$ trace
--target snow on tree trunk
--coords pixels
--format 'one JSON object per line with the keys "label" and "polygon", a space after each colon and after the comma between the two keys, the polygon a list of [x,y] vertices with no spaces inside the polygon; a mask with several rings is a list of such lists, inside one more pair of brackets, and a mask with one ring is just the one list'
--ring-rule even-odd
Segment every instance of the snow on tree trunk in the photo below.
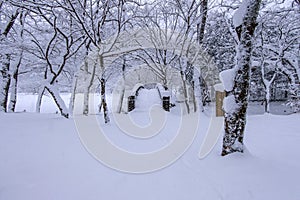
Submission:
{"label": "snow on tree trunk", "polygon": [[274,81],[276,77],[276,72],[273,76],[269,82],[264,76],[264,71],[263,73],[263,84],[265,88],[265,112],[269,113],[270,111],[270,105],[271,91],[270,93],[271,86]]}
{"label": "snow on tree trunk", "polygon": [[88,115],[89,111],[89,100],[90,90],[93,84],[94,79],[95,75],[95,73],[96,65],[93,65],[93,69],[91,74],[89,74],[88,69],[88,64],[87,59],[84,64],[85,66],[85,70],[86,76],[84,92],[84,98],[83,113],[84,115]]}
{"label": "snow on tree trunk", "polygon": [[111,122],[110,121],[110,119],[108,113],[108,109],[106,101],[105,86],[106,82],[104,78],[102,78],[101,81],[101,105],[103,108],[104,117],[105,123]]}
{"label": "snow on tree trunk", "polygon": [[16,63],[15,69],[12,75],[11,82],[10,86],[11,84],[10,92],[11,90],[10,101],[8,111],[13,112],[15,112],[15,109],[17,101],[17,90],[18,82],[19,68],[21,64],[22,57],[22,53],[21,52],[17,65]]}
{"label": "snow on tree trunk", "polygon": [[192,96],[193,102],[194,112],[197,112],[197,105],[195,91],[195,84],[193,80],[192,83]]}
{"label": "snow on tree trunk", "polygon": [[10,60],[10,55],[6,54],[2,59],[0,73],[1,71],[1,79],[2,79],[0,83],[1,90],[0,93],[0,112],[7,112],[8,96],[9,92],[9,88],[11,80],[10,73],[9,74]]}
{"label": "snow on tree trunk", "polygon": [[201,44],[202,44],[204,36],[206,23],[207,18],[208,4],[208,0],[202,0],[201,5],[201,19],[199,23],[197,25],[197,39],[200,45]]}
{"label": "snow on tree trunk", "polygon": [[39,91],[37,100],[36,105],[36,112],[39,113],[40,113],[41,107],[42,99],[45,89],[44,85]]}
{"label": "snow on tree trunk", "polygon": [[72,90],[70,99],[69,104],[69,113],[72,114],[73,114],[75,100],[77,87],[78,78],[75,74],[72,86]]}
{"label": "snow on tree trunk", "polygon": [[123,85],[122,88],[121,92],[118,106],[117,111],[117,113],[121,113],[122,112],[123,102],[124,97],[125,93],[125,88]]}
{"label": "snow on tree trunk", "polygon": [[[235,69],[231,71],[234,75],[233,86],[232,88],[227,87],[229,83],[223,82],[225,86],[227,96],[224,100],[224,108],[225,112],[224,129],[225,133],[223,139],[222,157],[234,152],[243,152],[244,148],[243,142],[246,123],[246,115],[248,103],[248,99],[250,80],[250,65],[252,45],[252,39],[256,25],[256,19],[258,15],[261,0],[244,0],[240,7],[234,15],[234,24],[236,28],[238,36],[240,39],[237,50],[236,61],[237,63]],[[224,82],[224,76],[223,79]]]}
{"label": "snow on tree trunk", "polygon": [[188,115],[190,113],[190,109],[188,99],[188,94],[186,81],[185,76],[183,71],[181,69],[180,73],[183,87],[184,98],[184,102],[186,106],[187,112]]}
{"label": "snow on tree trunk", "polygon": [[58,90],[57,89],[54,85],[47,85],[45,88],[51,95],[58,108],[60,112],[63,117],[68,118],[69,116],[68,110],[63,100],[60,95]]}
{"label": "snow on tree trunk", "polygon": [[207,101],[209,97],[208,92],[208,88],[206,83],[202,76],[200,74],[199,78],[200,92],[201,99],[201,103],[202,111],[204,111],[203,108],[205,106],[206,106]]}
{"label": "snow on tree trunk", "polygon": [[121,113],[122,112],[123,102],[124,97],[125,93],[125,66],[126,66],[125,62],[126,62],[124,58],[124,62],[122,68],[122,77],[123,79],[121,92],[118,106],[117,111],[117,113]]}

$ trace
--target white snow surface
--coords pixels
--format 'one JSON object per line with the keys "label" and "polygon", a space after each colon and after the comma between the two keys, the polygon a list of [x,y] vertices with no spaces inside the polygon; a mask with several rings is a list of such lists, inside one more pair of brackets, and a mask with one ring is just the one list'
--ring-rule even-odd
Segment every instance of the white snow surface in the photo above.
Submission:
{"label": "white snow surface", "polygon": [[[156,172],[143,174],[134,174],[124,173],[108,168],[96,160],[86,150],[82,144],[76,131],[73,119],[66,119],[57,114],[44,113],[40,114],[32,113],[18,113],[0,114],[0,200],[54,200],[64,200],[68,199],[77,200],[97,200],[101,199],[118,200],[122,199],[141,200],[179,200],[186,199],[193,200],[200,199],[217,200],[221,199],[230,200],[264,200],[268,199],[277,200],[287,199],[292,200],[298,200],[300,195],[300,145],[300,114],[294,114],[285,116],[266,114],[248,116],[245,138],[246,152],[242,154],[235,154],[225,157],[220,156],[222,138],[220,137],[213,151],[205,158],[200,160],[197,156],[209,125],[211,112],[207,111],[200,114],[199,128],[197,136],[192,145],[184,155],[172,165]],[[140,152],[154,151],[169,143],[176,134],[176,130],[180,123],[180,116],[171,111],[167,116],[166,128],[156,136],[148,140],[140,140],[128,136],[121,132],[113,121],[109,124],[104,124],[100,114],[99,123],[107,133],[107,137],[115,144],[129,151]],[[31,110],[34,97],[29,95],[24,95],[18,106],[19,110]],[[132,119],[140,123],[148,120],[147,112],[139,109],[131,114]],[[44,97],[42,108],[42,112],[55,112],[54,106]],[[157,96],[148,99],[147,106],[157,101]],[[146,90],[139,98],[145,98],[152,92]],[[65,94],[64,99],[68,100]]]}
{"label": "white snow surface", "polygon": [[231,68],[233,69],[228,69],[221,72],[220,72],[219,76],[221,81],[223,84],[225,91],[231,91],[233,89],[234,83],[235,72],[235,68]]}

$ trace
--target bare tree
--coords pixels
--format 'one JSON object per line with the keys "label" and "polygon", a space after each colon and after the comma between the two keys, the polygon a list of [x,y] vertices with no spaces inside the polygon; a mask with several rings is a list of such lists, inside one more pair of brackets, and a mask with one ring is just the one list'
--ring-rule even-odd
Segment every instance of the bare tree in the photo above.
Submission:
{"label": "bare tree", "polygon": [[0,70],[1,74],[0,85],[1,89],[0,94],[0,112],[7,112],[8,102],[9,89],[11,80],[10,69],[11,61],[12,57],[12,53],[9,48],[7,48],[10,44],[9,39],[9,35],[11,32],[13,28],[20,13],[20,9],[14,7],[9,4],[2,2],[1,5],[1,10],[5,12],[1,12],[1,16],[5,21],[5,25],[1,31],[0,29],[0,41],[1,45],[0,60]]}

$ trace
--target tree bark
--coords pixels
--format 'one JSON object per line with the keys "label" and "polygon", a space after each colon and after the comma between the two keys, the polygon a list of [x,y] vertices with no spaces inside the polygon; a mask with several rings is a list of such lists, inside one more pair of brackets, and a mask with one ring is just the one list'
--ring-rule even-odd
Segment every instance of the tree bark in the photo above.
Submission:
{"label": "tree bark", "polygon": [[36,103],[36,112],[39,113],[40,113],[42,100],[43,95],[45,91],[45,87],[43,86],[40,90],[38,94],[37,102]]}
{"label": "tree bark", "polygon": [[64,102],[60,95],[58,90],[57,89],[54,85],[49,85],[44,88],[51,94],[51,95],[60,112],[63,117],[68,118],[69,116],[68,110],[67,107],[66,107]]}
{"label": "tree bark", "polygon": [[231,102],[238,106],[235,109],[230,111],[226,111],[225,116],[224,124],[225,134],[223,140],[222,156],[224,156],[234,152],[244,152],[244,134],[246,123],[246,115],[248,103],[248,98],[250,82],[250,62],[252,46],[252,39],[256,25],[256,19],[258,15],[261,0],[249,0],[248,3],[247,9],[242,22],[241,29],[240,39],[237,50],[238,50],[236,58],[237,60],[236,71],[234,81],[234,85],[232,91],[227,91],[227,95],[233,95],[235,102]]}
{"label": "tree bark", "polygon": [[21,64],[22,56],[22,52],[19,59],[19,60],[13,73],[12,76],[10,86],[11,84],[11,88],[10,91],[11,91],[9,107],[8,110],[11,112],[15,112],[16,105],[17,101],[17,93],[18,81],[19,69]]}
{"label": "tree bark", "polygon": [[122,90],[121,92],[118,106],[117,113],[121,113],[122,112],[123,102],[124,97],[125,93],[125,73],[126,61],[124,57],[124,59],[122,69],[122,75],[123,81]]}
{"label": "tree bark", "polygon": [[197,39],[200,45],[201,44],[203,43],[204,34],[206,23],[207,18],[208,4],[208,0],[202,0],[201,5],[201,18],[200,23],[197,24]]}
{"label": "tree bark", "polygon": [[105,92],[106,86],[106,82],[104,78],[101,78],[101,104],[103,108],[104,117],[105,123],[111,122],[110,121],[110,119],[108,113],[108,109],[106,101],[106,96]]}
{"label": "tree bark", "polygon": [[72,86],[72,91],[69,104],[69,112],[72,116],[73,113],[75,100],[76,96],[76,94],[77,86],[78,78],[75,74]]}
{"label": "tree bark", "polygon": [[0,84],[1,85],[0,98],[0,112],[7,112],[8,101],[9,89],[10,84],[11,80],[10,73],[9,74],[10,62],[10,55],[6,54],[3,59],[1,63],[1,69],[0,71],[2,76],[2,80]]}

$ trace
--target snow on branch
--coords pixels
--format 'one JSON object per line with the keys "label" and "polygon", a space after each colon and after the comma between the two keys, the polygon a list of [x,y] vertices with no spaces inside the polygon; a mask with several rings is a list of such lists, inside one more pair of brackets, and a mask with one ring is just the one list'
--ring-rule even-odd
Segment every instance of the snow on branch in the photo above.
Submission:
{"label": "snow on branch", "polygon": [[233,17],[233,24],[235,28],[240,26],[241,24],[242,26],[243,20],[243,19],[247,10],[247,8],[249,4],[249,0],[243,0],[241,4],[238,9],[234,12]]}

